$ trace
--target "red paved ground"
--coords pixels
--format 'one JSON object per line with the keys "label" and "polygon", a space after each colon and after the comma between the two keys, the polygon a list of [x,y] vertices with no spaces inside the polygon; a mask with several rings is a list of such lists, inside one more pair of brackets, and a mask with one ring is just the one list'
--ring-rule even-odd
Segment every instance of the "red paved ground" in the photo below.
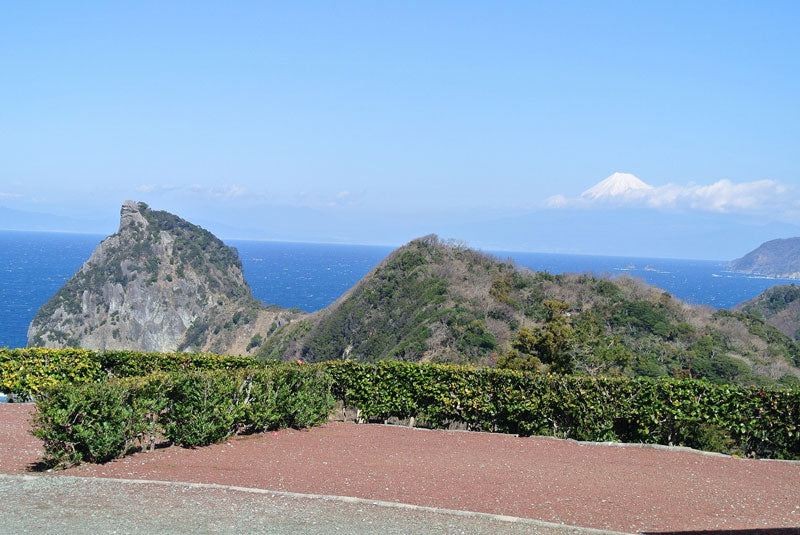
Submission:
{"label": "red paved ground", "polygon": [[[522,438],[499,434],[434,431],[386,426],[337,423],[306,431],[286,430],[269,434],[234,438],[222,444],[194,450],[171,447],[135,455],[104,465],[83,465],[64,472],[71,475],[218,483],[285,491],[353,496],[431,506],[520,516],[573,525],[628,531],[659,531],[784,528],[800,526],[800,463],[727,458],[682,451],[592,445],[546,438]],[[20,473],[41,456],[40,445],[29,433],[27,422],[32,406],[1,404],[0,417],[0,473]]]}

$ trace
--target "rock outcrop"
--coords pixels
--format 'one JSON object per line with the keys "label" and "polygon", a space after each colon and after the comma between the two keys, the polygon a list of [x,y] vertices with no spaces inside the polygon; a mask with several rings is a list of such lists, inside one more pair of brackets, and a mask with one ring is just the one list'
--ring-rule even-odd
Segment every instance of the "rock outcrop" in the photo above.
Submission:
{"label": "rock outcrop", "polygon": [[282,325],[298,314],[275,307],[265,307],[255,300],[245,279],[237,252],[207,231],[167,212],[151,210],[146,204],[127,201],[122,205],[119,231],[103,241],[75,275],[38,311],[28,330],[28,346],[81,347],[91,349],[122,349],[165,352],[178,351],[212,351],[222,353],[246,353],[250,340],[257,332],[266,330],[272,325]]}

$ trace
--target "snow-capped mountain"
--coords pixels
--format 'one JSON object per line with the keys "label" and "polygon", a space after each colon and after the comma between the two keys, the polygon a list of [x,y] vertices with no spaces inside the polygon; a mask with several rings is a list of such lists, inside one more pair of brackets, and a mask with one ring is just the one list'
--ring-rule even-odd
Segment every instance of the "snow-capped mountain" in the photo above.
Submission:
{"label": "snow-capped mountain", "polygon": [[616,172],[610,176],[582,193],[581,197],[587,199],[598,200],[625,197],[638,197],[643,195],[652,190],[654,187],[647,184],[632,174]]}

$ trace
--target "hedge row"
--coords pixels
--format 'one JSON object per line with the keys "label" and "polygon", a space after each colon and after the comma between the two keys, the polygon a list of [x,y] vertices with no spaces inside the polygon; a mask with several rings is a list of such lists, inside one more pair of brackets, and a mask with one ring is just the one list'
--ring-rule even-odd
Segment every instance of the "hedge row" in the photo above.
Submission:
{"label": "hedge row", "polygon": [[[366,420],[413,417],[429,427],[444,428],[454,423],[476,430],[531,435],[548,435],[581,440],[676,444],[715,451],[779,458],[800,458],[800,389],[766,389],[713,384],[695,380],[596,377],[529,374],[514,371],[446,365],[385,362],[362,364],[351,361],[335,361],[317,365],[279,366],[280,373],[303,373],[308,391],[329,392],[346,406],[357,408]],[[251,359],[197,355],[154,355],[123,352],[92,353],[79,350],[15,350],[0,352],[0,356],[33,355],[35,373],[14,371],[30,366],[28,361],[10,359],[13,376],[26,378],[19,391],[37,392],[41,413],[54,402],[61,412],[73,402],[91,412],[93,404],[105,405],[103,396],[129,396],[115,406],[150,407],[152,395],[169,402],[168,414],[180,414],[182,402],[179,393],[196,391],[187,386],[177,389],[183,377],[200,378],[191,368],[229,368],[208,376],[203,396],[208,422],[218,419],[222,429],[253,430],[261,409],[252,408],[237,416],[239,389],[255,389],[259,382],[245,377],[271,377],[272,368],[256,367],[232,371]],[[179,444],[196,445],[217,439],[189,439],[190,432],[178,430],[180,422],[168,425],[170,415],[159,419],[164,435]],[[179,369],[185,372],[161,373],[147,379],[121,381],[107,377],[149,373],[154,369]],[[141,416],[135,416],[135,433],[123,431],[125,449],[130,446],[130,437],[141,435]],[[92,433],[93,424],[71,434]],[[147,409],[151,415],[168,409],[159,407]],[[101,459],[105,456],[92,454],[82,458]],[[245,407],[260,395],[246,399]],[[225,419],[235,413],[233,424]],[[48,384],[65,386],[44,388]]]}
{"label": "hedge row", "polygon": [[62,384],[42,390],[36,401],[37,410],[33,420],[34,434],[44,442],[46,464],[67,466],[83,462],[106,462],[124,455],[135,448],[152,448],[159,437],[185,447],[201,446],[222,441],[232,435],[288,427],[301,428],[316,425],[327,420],[333,408],[330,376],[320,367],[281,366],[270,368],[248,369],[229,371],[187,371],[155,374],[141,378],[112,379],[108,381],[84,384]]}
{"label": "hedge row", "polygon": [[688,380],[544,375],[486,368],[478,369],[458,366],[393,362],[366,364],[345,361],[325,363],[334,381],[334,396],[348,406],[359,408],[363,419],[415,418],[434,428],[444,428],[453,423],[461,423],[474,430],[531,435],[546,435],[590,441],[613,441],[683,445],[707,450],[775,458],[800,458],[800,389],[769,390],[713,384],[704,381]]}
{"label": "hedge row", "polygon": [[256,365],[257,361],[251,357],[225,356],[206,354],[168,353],[145,353],[129,351],[96,351],[81,349],[56,349],[38,348],[16,349],[0,348],[0,392],[25,398],[34,397],[43,389],[62,383],[91,383],[111,377],[138,377],[160,371],[238,369]]}

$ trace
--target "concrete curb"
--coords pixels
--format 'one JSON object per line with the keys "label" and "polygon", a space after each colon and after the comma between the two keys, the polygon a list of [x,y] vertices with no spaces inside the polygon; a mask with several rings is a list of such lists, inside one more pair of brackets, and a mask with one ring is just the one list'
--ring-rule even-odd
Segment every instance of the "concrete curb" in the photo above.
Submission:
{"label": "concrete curb", "polygon": [[639,448],[654,449],[666,451],[685,452],[705,456],[725,458],[747,461],[788,463],[793,464],[800,464],[800,460],[739,457],[717,452],[706,451],[684,446],[673,446],[654,443],[633,443],[606,441],[602,442],[596,441],[582,441],[570,438],[562,438],[546,435],[533,435],[522,437],[520,435],[486,431],[477,431],[457,429],[438,429],[423,427],[412,427],[400,424],[384,423],[365,423],[356,425],[376,425],[396,428],[398,427],[411,430],[428,432],[433,431],[456,433],[472,433],[494,435],[505,435],[521,438],[528,438],[570,442],[578,445],[599,446],[606,446],[622,448]]}
{"label": "concrete curb", "polygon": [[36,479],[57,477],[61,479],[79,481],[106,481],[124,484],[141,485],[156,485],[182,487],[216,489],[256,494],[279,496],[297,499],[313,499],[367,505],[464,517],[477,518],[495,521],[529,525],[534,527],[567,529],[578,535],[630,535],[623,532],[612,531],[547,522],[533,519],[487,513],[440,508],[346,496],[300,493],[208,483],[179,482],[158,480],[84,477],[72,476],[0,474],[0,479],[16,481],[31,481]]}

